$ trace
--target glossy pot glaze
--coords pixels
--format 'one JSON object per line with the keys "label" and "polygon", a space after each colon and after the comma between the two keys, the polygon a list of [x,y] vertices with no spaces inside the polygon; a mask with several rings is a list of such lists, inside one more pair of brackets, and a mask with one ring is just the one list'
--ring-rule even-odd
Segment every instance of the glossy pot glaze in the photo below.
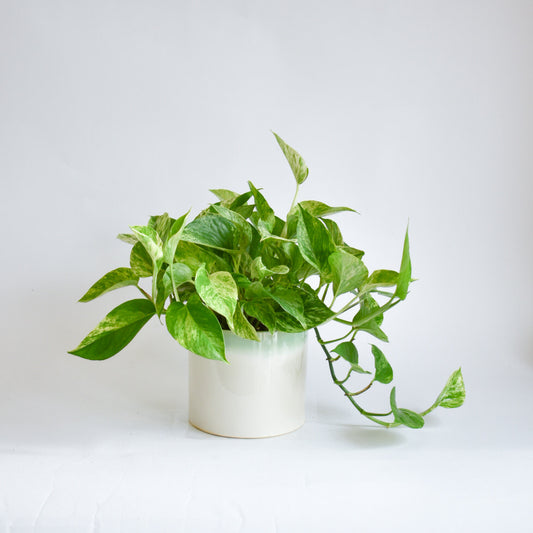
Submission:
{"label": "glossy pot glaze", "polygon": [[246,438],[270,437],[290,432],[304,424],[305,415],[306,333],[259,333],[260,342],[243,339],[228,331],[224,331],[227,363],[207,359],[191,353],[189,357],[189,422],[200,430],[220,436]]}

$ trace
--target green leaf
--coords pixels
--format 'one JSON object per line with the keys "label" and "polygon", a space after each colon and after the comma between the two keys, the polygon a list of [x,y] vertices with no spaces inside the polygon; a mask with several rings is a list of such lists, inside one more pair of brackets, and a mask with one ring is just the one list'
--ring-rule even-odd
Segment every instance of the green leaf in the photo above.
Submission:
{"label": "green leaf", "polygon": [[371,274],[361,289],[361,292],[367,292],[379,287],[384,287],[393,286],[397,284],[398,280],[398,273],[394,271],[390,270],[377,270]]}
{"label": "green leaf", "polygon": [[236,309],[238,298],[238,291],[237,286],[232,276],[229,272],[216,272],[210,275],[203,264],[196,273],[195,284],[198,293],[206,305],[218,313],[224,316],[227,320],[231,321]]}
{"label": "green leaf", "polygon": [[336,246],[343,246],[344,242],[340,229],[336,222],[330,219],[322,219],[327,228],[330,234],[331,238],[333,242]]}
{"label": "green leaf", "polygon": [[375,360],[375,375],[374,380],[384,384],[387,384],[391,382],[393,378],[393,370],[391,366],[382,351],[375,345],[371,345],[371,350]]}
{"label": "green leaf", "polygon": [[168,236],[163,248],[163,259],[167,264],[171,265],[174,261],[175,254],[184,228],[184,223],[187,216],[189,212],[188,212],[176,220],[175,220],[168,232]]}
{"label": "green leaf", "polygon": [[244,303],[244,310],[248,315],[257,319],[272,333],[276,331],[276,315],[268,300],[257,300]]}
{"label": "green leaf", "polygon": [[409,248],[409,243],[408,230],[407,228],[405,235],[401,264],[396,288],[395,295],[403,301],[406,297],[408,292],[408,288],[411,281],[411,277],[412,271]]}
{"label": "green leaf", "polygon": [[174,263],[173,265],[165,270],[161,280],[158,275],[157,302],[156,306],[159,315],[169,295],[175,290],[179,294],[178,288],[183,284],[188,282],[192,282],[193,272],[188,266],[182,263]]}
{"label": "green leaf", "polygon": [[353,365],[351,365],[351,370],[361,374],[371,374],[371,372],[364,369],[361,366],[357,364]]}
{"label": "green leaf", "polygon": [[139,241],[145,248],[156,267],[160,268],[163,258],[163,243],[159,235],[154,228],[147,226],[130,226]]}
{"label": "green leaf", "polygon": [[275,213],[259,190],[255,188],[255,187],[251,181],[247,181],[250,189],[253,194],[257,211],[259,218],[259,229],[264,228],[269,234],[273,231],[276,221]]}
{"label": "green leaf", "polygon": [[391,391],[390,398],[390,402],[391,408],[395,418],[395,421],[404,425],[408,427],[417,429],[424,426],[424,420],[422,416],[410,410],[397,407],[395,393],[396,395],[396,388],[394,387]]}
{"label": "green leaf", "polygon": [[245,295],[246,299],[251,300],[256,300],[263,299],[271,297],[270,296],[269,292],[265,289],[261,282],[255,281],[248,285],[245,289]]}
{"label": "green leaf", "polygon": [[285,221],[279,217],[277,215],[275,218],[275,224],[272,232],[274,235],[281,236],[285,226]]}
{"label": "green leaf", "polygon": [[155,313],[154,305],[148,299],[134,299],[126,302],[113,309],[82,341],[78,347],[68,353],[92,360],[104,360],[114,355],[123,349],[135,336],[144,325]]}
{"label": "green leaf", "polygon": [[156,287],[155,294],[155,303],[156,313],[158,317],[160,317],[164,309],[165,304],[169,296],[172,291],[172,287],[171,282],[170,284],[166,275],[166,270],[159,270],[157,274],[155,283]]}
{"label": "green leaf", "polygon": [[294,289],[285,288],[285,287],[278,286],[269,292],[270,296],[288,313],[292,316],[297,319],[300,324],[305,328],[307,327],[306,318],[304,311],[304,305],[301,294]]}
{"label": "green leaf", "polygon": [[457,408],[464,404],[465,396],[465,388],[461,370],[460,368],[451,375],[443,389],[435,401],[434,406],[440,406],[446,408]]}
{"label": "green leaf", "polygon": [[240,237],[239,248],[244,249],[251,243],[252,239],[252,226],[238,213],[222,206],[216,205],[212,205],[218,214],[230,221],[239,229],[240,233]]}
{"label": "green leaf", "polygon": [[294,149],[283,141],[276,133],[272,132],[276,139],[290,166],[295,178],[298,185],[302,184],[308,176],[309,170],[300,154]]}
{"label": "green leaf", "polygon": [[181,240],[178,245],[175,256],[176,261],[186,264],[194,273],[204,262],[209,271],[226,270],[231,270],[230,264],[224,258],[225,254],[208,248],[204,248],[200,245],[199,245]]}
{"label": "green leaf", "polygon": [[88,302],[105,293],[125,286],[133,285],[137,285],[138,280],[138,276],[136,276],[130,268],[121,267],[113,270],[106,274],[90,287],[90,289],[80,298],[79,302]]}
{"label": "green leaf", "polygon": [[170,282],[173,276],[176,287],[188,281],[192,281],[193,276],[193,272],[186,264],[182,263],[173,263],[165,272],[165,277]]}
{"label": "green leaf", "polygon": [[358,352],[356,346],[351,342],[346,341],[341,343],[332,351],[336,353],[352,365],[358,365]]}
{"label": "green leaf", "polygon": [[169,333],[186,349],[196,354],[210,359],[226,361],[223,333],[220,325],[214,313],[203,304],[197,294],[193,294],[185,306],[180,302],[172,302],[166,313],[166,323]]}
{"label": "green leaf", "polygon": [[347,207],[332,207],[322,202],[313,200],[301,201],[300,204],[301,206],[312,215],[316,217],[323,217],[337,213],[347,211],[357,213],[354,209]]}
{"label": "green leaf", "polygon": [[344,251],[340,250],[333,253],[327,258],[330,266],[333,279],[333,288],[335,298],[339,295],[352,291],[359,288],[363,282],[367,279],[368,271],[366,267],[360,259]]}
{"label": "green leaf", "polygon": [[154,229],[164,243],[168,239],[169,232],[172,226],[175,221],[167,214],[169,213],[165,213],[157,216],[151,216],[148,223],[148,226]]}
{"label": "green leaf", "polygon": [[309,288],[309,290],[299,290],[304,306],[304,316],[306,329],[311,329],[320,325],[327,321],[334,316],[333,311],[322,302],[313,290]]}
{"label": "green leaf", "polygon": [[211,191],[219,200],[224,201],[229,201],[229,202],[233,201],[239,196],[238,193],[225,189],[210,189],[210,193]]}
{"label": "green leaf", "polygon": [[246,205],[248,201],[252,196],[252,192],[250,191],[246,191],[246,192],[236,196],[231,202],[229,205],[229,209],[233,210],[237,210],[242,207],[251,207],[253,210],[253,206],[246,206]]}
{"label": "green leaf", "polygon": [[250,205],[246,204],[235,208],[234,211],[239,214],[245,219],[249,219],[253,212],[254,212],[255,206],[256,205]]}
{"label": "green leaf", "polygon": [[196,289],[193,282],[189,282],[181,285],[177,287],[177,291],[179,300],[176,301],[186,302],[191,298],[193,294],[197,294]]}
{"label": "green leaf", "polygon": [[138,241],[134,234],[128,234],[122,233],[117,235],[117,238],[122,241],[129,244],[133,245],[137,243]]}
{"label": "green leaf", "polygon": [[252,282],[244,275],[239,273],[232,272],[231,274],[238,288],[246,288],[250,286]]}
{"label": "green leaf", "polygon": [[359,310],[355,316],[352,323],[356,327],[366,323],[370,320],[374,319],[374,321],[377,326],[381,326],[383,322],[383,314],[382,310],[379,305],[374,298],[367,294],[362,297]]}
{"label": "green leaf", "polygon": [[237,305],[233,318],[231,322],[229,322],[230,328],[235,334],[242,338],[255,341],[259,341],[260,340],[255,329],[249,322],[244,315],[242,310],[241,305]]}
{"label": "green leaf", "polygon": [[293,243],[275,243],[278,245],[278,249],[283,253],[283,262],[289,266],[290,270],[288,275],[292,283],[298,284],[301,277],[299,274],[303,269],[308,270],[309,265],[304,259],[298,246]]}
{"label": "green leaf", "polygon": [[140,242],[137,242],[132,248],[130,255],[130,265],[134,275],[141,277],[149,277],[153,275],[153,262],[145,248]]}
{"label": "green leaf", "polygon": [[[348,246],[346,244],[342,245],[339,245],[338,248],[343,250],[344,251],[361,259],[364,256],[365,252],[361,250]],[[329,223],[334,222],[328,219],[324,219],[324,221],[329,228],[329,226],[328,221]]]}
{"label": "green leaf", "polygon": [[183,241],[190,242],[224,250],[237,250],[240,240],[238,229],[231,221],[219,215],[210,214],[206,214],[190,222],[184,229],[181,237]]}
{"label": "green leaf", "polygon": [[[160,236],[154,228],[149,226],[132,226],[130,227],[151,258],[153,263],[152,284],[152,297],[154,301],[157,301],[157,276],[163,262],[163,242]],[[169,219],[168,215],[166,213],[160,217],[152,217],[151,222],[157,226],[159,220],[162,220],[161,224],[165,227],[168,225]]]}
{"label": "green leaf", "polygon": [[327,230],[321,221],[311,215],[299,205],[299,216],[297,226],[297,235],[300,252],[307,262],[316,268],[320,273],[329,273],[329,268],[328,257],[335,251],[335,247]]}
{"label": "green leaf", "polygon": [[277,310],[275,314],[276,318],[276,330],[289,333],[295,333],[305,331],[307,328],[304,326],[295,318],[290,314],[285,311],[281,310]]}
{"label": "green leaf", "polygon": [[389,342],[387,335],[383,332],[377,324],[376,319],[373,319],[366,322],[362,325],[357,327],[357,329],[369,333],[380,340],[384,342]]}
{"label": "green leaf", "polygon": [[271,268],[267,268],[264,264],[261,256],[257,256],[253,261],[251,265],[251,273],[252,279],[261,280],[267,276],[278,275],[282,275],[287,274],[289,270],[288,266],[284,265],[278,265]]}

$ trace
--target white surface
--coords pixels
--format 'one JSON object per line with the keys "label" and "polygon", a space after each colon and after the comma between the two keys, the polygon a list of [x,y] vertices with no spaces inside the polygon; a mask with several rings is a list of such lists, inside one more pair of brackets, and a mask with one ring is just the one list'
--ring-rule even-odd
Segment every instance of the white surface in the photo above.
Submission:
{"label": "white surface", "polygon": [[258,333],[259,342],[240,338],[228,331],[224,331],[225,353],[228,362],[214,361],[189,353],[189,422],[196,428],[219,436],[249,438],[271,437],[281,435],[297,429],[302,426],[305,420],[306,344],[306,333]]}
{"label": "white surface", "polygon": [[[255,532],[344,531],[530,531],[533,453],[532,378],[532,279],[533,5],[530,1],[444,2],[167,2],[0,1],[0,208],[3,215],[0,404],[0,532],[231,531]],[[287,209],[293,193],[292,176],[268,129],[274,129],[303,154],[311,170],[300,197],[353,206],[362,216],[338,215],[347,240],[366,250],[369,268],[398,268],[403,232],[409,217],[414,276],[419,278],[406,302],[388,313],[384,326],[392,342],[383,349],[394,365],[399,404],[416,409],[427,407],[454,368],[462,366],[469,396],[463,409],[434,412],[423,431],[385,430],[368,427],[330,382],[325,362],[315,343],[310,343],[306,426],[291,435],[259,441],[235,441],[202,434],[187,425],[186,357],[155,319],[123,353],[103,363],[88,362],[66,354],[111,308],[136,292],[129,288],[86,305],[74,303],[95,280],[111,268],[127,265],[128,249],[113,236],[165,210],[179,216],[192,206],[196,213],[212,198],[207,189],[217,187],[243,190],[251,177],[281,213]],[[385,406],[387,390],[374,389],[364,403],[375,410]],[[363,343],[361,357],[371,357]]]}

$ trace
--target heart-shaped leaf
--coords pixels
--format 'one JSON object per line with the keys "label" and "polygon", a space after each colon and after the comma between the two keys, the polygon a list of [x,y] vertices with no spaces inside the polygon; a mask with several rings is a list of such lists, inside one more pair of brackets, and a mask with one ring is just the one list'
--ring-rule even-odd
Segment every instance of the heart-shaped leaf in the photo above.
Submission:
{"label": "heart-shaped leaf", "polygon": [[229,324],[232,331],[238,336],[245,339],[256,341],[260,340],[254,327],[250,323],[244,315],[241,305],[238,304],[234,314],[232,320]]}
{"label": "heart-shaped leaf", "polygon": [[229,220],[217,214],[206,214],[197,218],[188,224],[184,229],[181,237],[182,241],[190,242],[223,250],[235,250],[239,248],[240,236],[237,227]]}
{"label": "heart-shaped leaf", "polygon": [[196,354],[210,359],[226,361],[223,333],[219,322],[213,312],[202,303],[198,295],[193,294],[185,306],[180,302],[172,302],[166,313],[166,323],[169,333],[186,349]]}
{"label": "heart-shaped leaf", "polygon": [[424,426],[424,420],[422,416],[410,410],[402,408],[398,408],[396,402],[396,389],[395,387],[391,390],[390,399],[390,403],[392,412],[395,418],[395,421],[404,425],[408,427],[416,429],[420,428]]}
{"label": "heart-shaped leaf", "polygon": [[262,299],[264,300],[259,300],[247,302],[244,305],[244,310],[248,315],[257,319],[272,333],[274,333],[276,329],[276,315],[269,301]]}
{"label": "heart-shaped leaf", "polygon": [[348,362],[353,365],[358,365],[358,352],[356,346],[351,342],[346,341],[338,345],[333,351],[339,355]]}
{"label": "heart-shaped leaf", "polygon": [[393,370],[391,366],[382,351],[375,345],[371,345],[371,350],[375,360],[375,375],[374,380],[382,383],[387,384],[391,382],[393,378]]}
{"label": "heart-shaped leaf", "polygon": [[335,246],[332,241],[328,231],[321,221],[310,214],[299,205],[299,214],[297,226],[297,235],[299,248],[302,255],[308,263],[315,267],[321,273],[329,273],[330,268],[328,261],[329,256],[335,251]]}
{"label": "heart-shaped leaf", "polygon": [[195,285],[199,295],[206,305],[230,321],[231,321],[236,309],[238,297],[238,288],[232,276],[229,272],[216,272],[209,275],[204,264],[196,271],[195,281]]}
{"label": "heart-shaped leaf", "polygon": [[130,268],[120,267],[109,272],[92,285],[88,291],[80,298],[79,302],[88,302],[107,292],[126,286],[138,284],[138,278]]}
{"label": "heart-shaped leaf", "polygon": [[126,302],[113,309],[82,341],[78,347],[68,353],[92,360],[104,360],[114,355],[123,349],[135,336],[144,325],[155,313],[154,305],[148,299],[134,299]]}
{"label": "heart-shaped leaf", "polygon": [[296,290],[283,287],[276,287],[270,291],[270,295],[285,311],[298,320],[301,325],[306,329],[306,319],[304,311],[304,304],[301,293]]}
{"label": "heart-shaped leaf", "polygon": [[465,387],[461,370],[460,368],[451,375],[446,384],[436,400],[434,405],[446,408],[457,408],[464,404],[465,396]]}
{"label": "heart-shaped leaf", "polygon": [[259,217],[259,221],[258,225],[259,229],[263,228],[269,234],[271,234],[274,228],[276,221],[275,213],[259,190],[255,188],[255,187],[251,181],[248,182],[251,191],[253,194],[257,211]]}
{"label": "heart-shaped leaf", "polygon": [[368,271],[363,262],[358,258],[342,250],[338,250],[328,256],[328,261],[331,268],[331,272],[333,280],[333,288],[335,297],[354,290],[360,287],[363,282],[367,279]]}

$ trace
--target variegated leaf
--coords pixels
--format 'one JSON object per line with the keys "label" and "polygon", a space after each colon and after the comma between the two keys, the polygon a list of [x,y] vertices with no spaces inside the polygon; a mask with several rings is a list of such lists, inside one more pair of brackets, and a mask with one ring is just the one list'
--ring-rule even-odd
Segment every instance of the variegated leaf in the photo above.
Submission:
{"label": "variegated leaf", "polygon": [[104,360],[114,355],[123,349],[135,336],[144,325],[156,312],[153,303],[146,299],[136,299],[125,302],[114,309],[85,337],[77,348],[68,353],[92,360]]}
{"label": "variegated leaf", "polygon": [[166,324],[169,332],[184,348],[196,354],[210,359],[226,361],[224,340],[221,327],[214,313],[203,304],[197,294],[193,294],[185,306],[180,302],[172,302],[166,313]]}
{"label": "variegated leaf", "polygon": [[88,302],[105,293],[125,286],[136,285],[139,279],[130,268],[120,267],[109,272],[92,285],[88,291],[80,298],[79,302]]}
{"label": "variegated leaf", "polygon": [[272,132],[274,135],[278,143],[290,166],[298,185],[303,183],[308,177],[309,170],[302,157],[295,149],[290,146],[280,137],[276,133]]}

